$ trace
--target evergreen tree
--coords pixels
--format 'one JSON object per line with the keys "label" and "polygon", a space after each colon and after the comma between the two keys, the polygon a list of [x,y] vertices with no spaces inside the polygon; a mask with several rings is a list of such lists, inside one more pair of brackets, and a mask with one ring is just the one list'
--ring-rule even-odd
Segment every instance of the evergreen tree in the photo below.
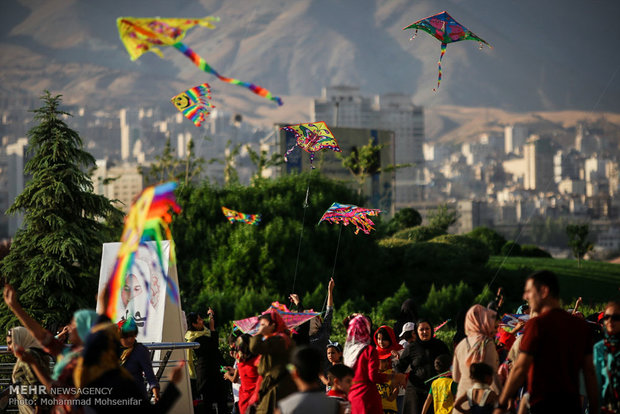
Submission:
{"label": "evergreen tree", "polygon": [[[83,307],[94,307],[97,286],[101,247],[103,240],[110,232],[103,220],[107,218],[118,218],[119,213],[105,197],[94,194],[91,180],[86,171],[96,162],[91,155],[83,150],[81,137],[62,120],[71,115],[60,110],[61,95],[51,96],[47,90],[41,99],[44,103],[40,109],[34,110],[34,119],[38,124],[30,130],[28,152],[31,157],[25,166],[25,173],[32,177],[6,213],[24,212],[25,216],[22,228],[17,232],[8,255],[2,262],[2,273],[6,280],[14,285],[20,295],[20,302],[36,319],[45,323],[65,323],[70,320],[72,312]],[[6,325],[14,320],[5,308],[1,323]]]}

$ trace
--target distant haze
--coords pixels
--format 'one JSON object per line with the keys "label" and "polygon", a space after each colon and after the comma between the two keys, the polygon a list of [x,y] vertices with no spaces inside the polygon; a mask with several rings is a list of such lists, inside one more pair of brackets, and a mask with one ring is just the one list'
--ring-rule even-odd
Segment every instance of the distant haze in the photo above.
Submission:
{"label": "distant haze", "polygon": [[[222,109],[243,113],[250,119],[305,116],[311,97],[320,95],[322,87],[332,84],[358,85],[364,94],[399,92],[413,95],[415,103],[428,108],[447,105],[496,108],[511,111],[547,111],[570,110],[620,112],[620,55],[616,50],[620,40],[617,20],[620,15],[620,0],[291,0],[172,0],[2,0],[0,19],[0,98],[2,102],[26,95],[38,95],[45,88],[64,95],[67,102],[96,107],[132,105],[166,106],[170,97],[187,88],[206,81],[211,84],[214,102]],[[190,30],[185,42],[222,74],[262,85],[286,101],[283,109],[240,88],[228,85],[201,71],[175,49],[163,48],[164,60],[151,53],[132,63],[118,36],[115,20],[120,16],[204,17],[208,14],[222,18],[215,30],[198,27]],[[449,44],[443,62],[443,79],[440,90],[435,93],[440,42],[422,31],[411,41],[412,31],[402,31],[407,24],[444,10],[494,47],[479,50],[477,42],[467,41]]]}

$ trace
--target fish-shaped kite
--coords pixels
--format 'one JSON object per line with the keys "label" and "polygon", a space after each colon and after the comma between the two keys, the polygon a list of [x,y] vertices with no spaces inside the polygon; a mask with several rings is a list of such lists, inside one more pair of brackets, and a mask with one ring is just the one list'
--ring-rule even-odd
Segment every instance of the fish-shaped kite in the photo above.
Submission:
{"label": "fish-shaped kite", "polygon": [[316,152],[326,149],[330,149],[337,152],[342,152],[337,143],[333,134],[324,122],[315,122],[313,123],[305,123],[281,127],[281,129],[292,132],[295,136],[296,140],[296,144],[287,151],[284,157],[285,161],[287,161],[288,156],[297,146],[309,153],[310,157],[311,168],[314,169],[313,161]]}
{"label": "fish-shaped kite", "polygon": [[358,234],[361,229],[367,235],[374,229],[374,223],[370,220],[369,216],[376,216],[382,211],[378,209],[369,209],[352,205],[342,204],[334,202],[321,218],[318,224],[324,221],[328,221],[337,224],[341,223],[346,226],[350,223],[356,227],[355,234]]}
{"label": "fish-shaped kite", "polygon": [[188,57],[197,66],[202,70],[215,76],[222,81],[247,88],[256,94],[282,105],[282,100],[278,97],[272,95],[267,89],[254,84],[223,76],[219,73],[191,49],[182,42],[187,30],[197,25],[213,29],[216,28],[213,23],[219,21],[219,17],[208,17],[196,19],[190,18],[169,18],[151,17],[147,18],[119,17],[117,23],[120,38],[124,44],[132,60],[136,60],[143,54],[150,51],[163,58],[163,55],[159,47],[172,46]]}
{"label": "fish-shaped kite", "polygon": [[210,88],[208,84],[204,83],[179,94],[172,98],[171,101],[175,106],[185,117],[193,122],[196,127],[200,127],[214,106],[211,102]]}
{"label": "fish-shaped kite", "polygon": [[175,262],[174,244],[169,226],[172,219],[170,210],[178,214],[181,210],[176,201],[174,190],[177,185],[176,181],[146,188],[132,204],[130,211],[126,219],[121,239],[121,243],[111,277],[108,282],[107,289],[109,295],[105,310],[106,315],[114,321],[118,320],[117,306],[125,280],[132,267],[137,252],[140,245],[147,241],[155,241],[157,257],[167,288],[167,292],[176,304],[178,302],[179,296],[177,287],[173,280],[167,275],[167,271],[164,267],[164,259],[161,244],[164,234],[170,242],[170,262]]}
{"label": "fish-shaped kite", "polygon": [[481,49],[483,43],[491,47],[486,41],[479,37],[462,25],[456,21],[446,11],[430,16],[415,22],[402,29],[417,29],[411,39],[416,37],[418,30],[423,30],[441,41],[441,52],[438,64],[438,79],[437,88],[438,90],[442,77],[441,62],[446,50],[447,44],[464,40],[474,40],[479,42]]}
{"label": "fish-shaped kite", "polygon": [[235,222],[241,222],[246,224],[257,225],[260,223],[261,218],[261,214],[247,214],[232,210],[222,206],[222,210],[224,214],[231,224]]}

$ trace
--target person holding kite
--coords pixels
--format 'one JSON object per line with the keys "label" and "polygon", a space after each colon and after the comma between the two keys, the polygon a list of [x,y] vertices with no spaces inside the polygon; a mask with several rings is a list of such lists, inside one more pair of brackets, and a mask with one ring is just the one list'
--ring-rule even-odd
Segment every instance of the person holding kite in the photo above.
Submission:
{"label": "person holding kite", "polygon": [[262,377],[262,381],[259,387],[258,400],[256,407],[256,414],[271,414],[275,411],[278,401],[298,390],[287,369],[290,353],[293,346],[289,331],[281,315],[275,309],[271,308],[259,317],[259,328],[257,334],[250,339],[250,352],[261,356],[257,371]]}

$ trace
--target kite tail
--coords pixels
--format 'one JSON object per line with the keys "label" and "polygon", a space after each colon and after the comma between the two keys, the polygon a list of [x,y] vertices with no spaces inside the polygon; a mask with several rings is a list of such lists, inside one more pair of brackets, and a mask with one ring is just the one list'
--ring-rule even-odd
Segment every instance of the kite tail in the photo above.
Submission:
{"label": "kite tail", "polygon": [[293,152],[297,145],[295,144],[285,153],[284,158],[283,156],[285,162],[288,162],[288,156]]}
{"label": "kite tail", "polygon": [[241,81],[237,79],[222,76],[203,59],[191,49],[182,42],[178,42],[172,45],[191,60],[202,70],[206,72],[214,75],[222,81],[247,88],[259,96],[275,101],[280,107],[283,103],[280,97],[274,96],[266,89],[258,85]]}
{"label": "kite tail", "polygon": [[440,57],[438,63],[438,80],[437,87],[432,90],[435,91],[439,88],[442,77],[441,61],[446,51],[447,44],[442,42],[441,47],[441,52]]}

